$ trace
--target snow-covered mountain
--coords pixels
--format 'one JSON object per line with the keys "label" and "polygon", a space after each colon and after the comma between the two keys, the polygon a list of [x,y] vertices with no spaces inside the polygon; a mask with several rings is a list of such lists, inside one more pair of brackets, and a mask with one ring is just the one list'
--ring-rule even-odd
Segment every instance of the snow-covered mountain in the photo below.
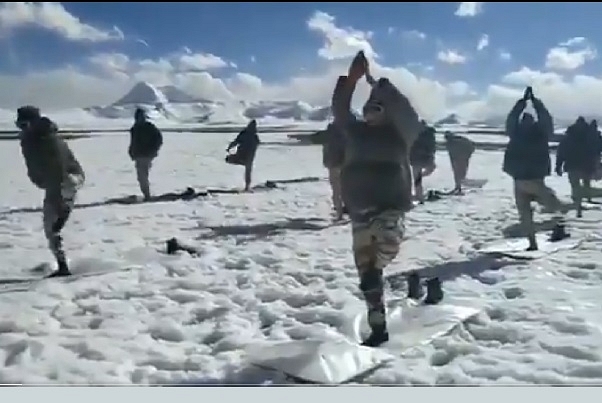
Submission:
{"label": "snow-covered mountain", "polygon": [[446,117],[435,122],[434,126],[436,127],[446,125],[459,125],[463,124],[458,115],[454,113],[452,113]]}
{"label": "snow-covered mountain", "polygon": [[169,121],[173,123],[210,123],[214,124],[241,123],[253,118],[265,123],[284,122],[325,122],[331,118],[330,106],[315,107],[303,102],[294,100],[288,101],[265,101],[253,102],[237,101],[225,102],[196,98],[175,86],[158,87],[148,82],[139,82],[126,94],[111,105],[86,108],[87,111],[100,118],[117,119],[131,119],[137,106],[145,108],[152,119],[160,121]]}

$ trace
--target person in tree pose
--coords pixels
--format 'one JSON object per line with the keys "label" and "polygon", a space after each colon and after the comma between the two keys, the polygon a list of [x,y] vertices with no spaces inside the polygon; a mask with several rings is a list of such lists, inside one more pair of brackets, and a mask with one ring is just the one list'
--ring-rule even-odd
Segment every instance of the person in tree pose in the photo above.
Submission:
{"label": "person in tree pose", "polygon": [[236,146],[236,153],[230,154],[226,157],[226,162],[230,164],[239,165],[243,165],[245,169],[244,177],[245,181],[245,191],[249,191],[251,184],[253,164],[255,159],[256,152],[260,142],[258,135],[257,124],[256,120],[252,119],[248,124],[227,147],[226,152],[230,152],[230,150]]}
{"label": "person in tree pose", "polygon": [[[562,240],[569,236],[566,230],[563,206],[553,190],[546,185],[545,178],[551,174],[551,163],[548,140],[553,133],[553,118],[541,100],[535,97],[531,87],[527,87],[522,98],[518,100],[508,115],[506,122],[506,133],[509,137],[504,156],[503,171],[513,178],[515,201],[521,223],[527,235],[529,242],[528,250],[537,250],[536,233],[531,205],[533,201],[540,203],[549,210],[555,213],[555,224],[550,237],[551,242]],[[530,100],[537,114],[537,120],[529,113],[522,113]]]}
{"label": "person in tree pose", "polygon": [[[367,305],[367,318],[372,334],[362,343],[367,346],[377,346],[389,340],[385,309],[383,269],[391,263],[399,252],[405,228],[404,221],[405,213],[412,208],[412,177],[409,159],[409,153],[422,127],[417,114],[409,100],[386,77],[376,80],[370,75],[368,62],[363,52],[359,52],[352,62],[347,75],[339,77],[332,96],[332,107],[335,125],[345,136],[344,160],[341,169],[342,196],[352,223],[352,248],[360,282],[360,287]],[[351,98],[358,82],[364,75],[372,88],[369,98],[363,107],[363,121],[357,120],[351,112]]]}
{"label": "person in tree pose", "polygon": [[16,125],[20,130],[20,145],[27,169],[28,176],[32,183],[45,192],[43,203],[43,221],[44,233],[51,251],[57,262],[58,269],[48,277],[66,276],[71,274],[62,245],[61,231],[66,223],[73,209],[76,196],[79,189],[85,182],[85,174],[82,167],[75,157],[66,142],[57,135],[58,129],[55,123],[45,116],[41,116],[39,108],[32,106],[22,106],[17,111]]}
{"label": "person in tree pose", "polygon": [[449,156],[453,173],[454,181],[454,188],[451,193],[452,194],[460,195],[463,191],[462,187],[463,183],[466,178],[469,165],[470,159],[476,148],[474,142],[467,138],[453,133],[449,131],[445,131],[445,143]]}

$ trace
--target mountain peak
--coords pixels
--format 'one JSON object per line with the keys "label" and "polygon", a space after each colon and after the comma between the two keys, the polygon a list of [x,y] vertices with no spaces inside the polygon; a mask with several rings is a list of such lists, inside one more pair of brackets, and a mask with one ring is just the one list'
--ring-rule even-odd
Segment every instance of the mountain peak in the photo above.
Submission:
{"label": "mountain peak", "polygon": [[138,105],[155,105],[160,104],[164,105],[168,102],[165,94],[155,86],[145,81],[141,81],[136,83],[129,92],[113,104],[113,106]]}
{"label": "mountain peak", "polygon": [[461,121],[459,117],[456,113],[451,113],[446,117],[442,119],[441,119],[435,123],[436,126],[443,125],[450,125],[461,124]]}

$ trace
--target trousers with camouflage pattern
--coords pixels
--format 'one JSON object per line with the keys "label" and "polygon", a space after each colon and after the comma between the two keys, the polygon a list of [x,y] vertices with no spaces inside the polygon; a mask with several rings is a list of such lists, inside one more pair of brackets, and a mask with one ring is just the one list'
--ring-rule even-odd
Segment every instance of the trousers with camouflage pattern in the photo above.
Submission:
{"label": "trousers with camouflage pattern", "polygon": [[374,215],[369,219],[358,221],[352,221],[353,253],[360,280],[360,288],[364,296],[368,309],[368,322],[371,328],[386,326],[385,313],[383,269],[391,263],[398,255],[405,230],[404,220],[405,216],[402,211],[394,210],[387,210]]}

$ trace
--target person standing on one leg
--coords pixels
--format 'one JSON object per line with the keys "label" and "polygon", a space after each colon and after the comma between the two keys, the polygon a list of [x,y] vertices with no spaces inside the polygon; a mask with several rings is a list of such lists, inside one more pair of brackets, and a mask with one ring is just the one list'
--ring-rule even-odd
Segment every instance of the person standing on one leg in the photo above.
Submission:
{"label": "person standing on one leg", "polygon": [[226,162],[228,163],[238,165],[243,165],[245,168],[244,180],[245,178],[245,191],[249,191],[251,183],[253,165],[257,149],[260,143],[259,137],[258,136],[257,123],[254,118],[237,136],[229,145],[226,150],[228,153],[233,147],[237,147],[236,153],[226,156]]}
{"label": "person standing on one leg", "polygon": [[591,179],[597,168],[596,157],[599,163],[600,153],[595,150],[596,144],[592,143],[591,128],[583,117],[579,117],[574,124],[568,127],[566,132],[559,144],[556,155],[556,159],[555,170],[558,176],[562,176],[563,172],[567,172],[569,181],[571,188],[571,197],[577,211],[577,217],[582,218],[582,199],[591,194]]}
{"label": "person standing on one leg", "polygon": [[[568,237],[565,226],[563,207],[555,192],[545,184],[545,178],[551,174],[551,161],[549,153],[549,138],[553,133],[553,118],[541,100],[535,97],[530,86],[525,91],[523,98],[517,101],[507,117],[506,124],[506,132],[509,137],[504,156],[503,171],[514,179],[514,195],[520,221],[526,231],[529,242],[529,250],[537,250],[538,246],[536,241],[531,204],[534,200],[555,213],[555,224],[550,237],[550,241],[557,241]],[[526,106],[528,101],[532,102],[537,115],[537,122],[530,113],[525,113],[520,117]]]}
{"label": "person standing on one leg", "polygon": [[137,108],[135,112],[135,122],[130,131],[130,145],[128,151],[130,158],[134,161],[135,165],[138,182],[145,201],[150,200],[151,196],[149,176],[153,161],[158,155],[160,149],[163,143],[163,137],[161,131],[151,122],[147,120],[147,116],[145,110],[141,108]]}
{"label": "person standing on one leg", "polygon": [[50,277],[71,275],[62,243],[61,232],[69,217],[73,208],[77,192],[85,181],[84,171],[65,141],[57,136],[58,128],[51,120],[46,117],[41,116],[39,109],[32,106],[22,106],[17,112],[16,126],[20,129],[20,145],[27,169],[28,176],[33,184],[44,190],[45,194],[43,204],[43,219],[44,233],[51,251],[56,259],[58,268]]}
{"label": "person standing on one leg", "polygon": [[[353,253],[360,280],[360,286],[367,305],[367,318],[372,334],[362,343],[367,346],[377,346],[388,340],[384,294],[383,269],[390,264],[398,254],[404,233],[404,214],[412,208],[412,179],[409,161],[409,152],[421,128],[418,116],[408,99],[385,77],[375,81],[370,74],[368,64],[363,52],[358,52],[349,69],[348,75],[339,77],[333,93],[332,104],[334,123],[345,136],[345,157],[341,172],[341,180],[343,200],[352,222]],[[351,112],[351,99],[358,81],[364,74],[372,88],[369,98],[363,107],[364,121],[358,121]]]}
{"label": "person standing on one leg", "polygon": [[462,194],[462,186],[463,182],[466,178],[469,165],[470,159],[475,150],[475,143],[463,136],[456,135],[449,131],[445,132],[445,143],[450,159],[454,180],[454,188],[451,194]]}
{"label": "person standing on one leg", "polygon": [[328,174],[332,195],[332,201],[336,220],[341,220],[344,213],[344,208],[341,191],[341,166],[344,160],[344,140],[343,135],[334,124],[329,124],[325,132],[326,136],[322,149],[323,153],[323,164],[328,170]]}
{"label": "person standing on one leg", "polygon": [[414,196],[420,203],[424,203],[424,199],[423,178],[433,173],[436,168],[435,161],[436,146],[435,133],[435,129],[431,127],[430,128],[424,120],[421,123],[423,129],[420,133],[410,152],[410,162],[412,169],[412,174],[414,183]]}

